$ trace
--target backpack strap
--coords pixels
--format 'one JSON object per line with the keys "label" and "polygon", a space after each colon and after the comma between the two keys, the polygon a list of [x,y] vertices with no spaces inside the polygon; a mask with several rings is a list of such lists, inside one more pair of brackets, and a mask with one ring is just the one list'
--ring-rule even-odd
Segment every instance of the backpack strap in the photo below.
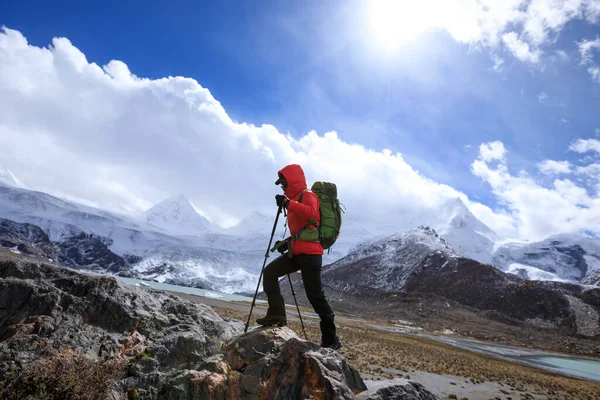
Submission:
{"label": "backpack strap", "polygon": [[[316,218],[312,218],[312,219],[308,221],[306,225],[295,234],[288,237],[282,241],[280,241],[273,246],[270,250],[272,252],[276,251],[280,247],[286,242],[291,244],[291,241],[302,240],[304,235],[309,234],[308,231],[312,231],[317,230],[318,234],[317,240],[305,240],[308,241],[316,241],[321,242],[321,230]],[[309,189],[304,189],[300,194],[297,202],[302,203],[303,195]],[[291,247],[288,253],[288,257],[292,258]],[[309,228],[314,225],[317,228]]]}
{"label": "backpack strap", "polygon": [[[317,241],[320,242],[322,241],[321,236],[321,231],[320,227],[316,218],[312,218],[312,219],[308,221],[306,225],[294,235],[290,236],[291,240],[301,240],[301,237],[302,233],[308,230],[314,230],[316,229],[318,233],[318,237]],[[303,196],[306,191],[309,191],[309,189],[304,189],[301,193],[299,197],[298,202],[301,203],[302,201]],[[311,226],[315,226],[315,228],[310,228]],[[317,195],[317,198],[320,202],[320,200]]]}

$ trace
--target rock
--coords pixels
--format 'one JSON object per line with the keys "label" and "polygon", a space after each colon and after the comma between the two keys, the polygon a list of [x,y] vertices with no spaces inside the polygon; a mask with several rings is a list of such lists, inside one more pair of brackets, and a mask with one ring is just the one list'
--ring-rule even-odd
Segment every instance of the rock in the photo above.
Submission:
{"label": "rock", "polygon": [[[36,365],[56,365],[57,360],[66,360],[67,365],[78,365],[85,360],[87,368],[95,368],[103,374],[99,380],[106,383],[97,398],[135,397],[147,399],[294,399],[298,398],[353,399],[355,395],[367,389],[358,372],[335,351],[301,339],[289,328],[256,328],[240,336],[244,325],[242,321],[223,319],[206,305],[193,303],[162,292],[125,285],[110,277],[88,275],[43,264],[0,262],[0,377],[7,376],[7,371],[29,371],[27,376],[35,376]],[[39,376],[36,382],[47,387],[54,385],[53,377]],[[28,392],[31,388],[23,385],[19,396],[35,398],[36,394]],[[76,379],[69,373],[79,373],[77,369],[65,370],[65,379]]]}
{"label": "rock", "polygon": [[415,382],[408,382],[405,384],[398,384],[381,388],[376,390],[370,390],[359,394],[356,398],[358,400],[439,400],[439,397],[426,390],[423,385]]}
{"label": "rock", "polygon": [[56,252],[52,243],[42,229],[34,225],[26,223],[20,223],[0,218],[0,246],[11,248],[15,248],[23,254],[32,255],[48,258],[56,258]]}
{"label": "rock", "polygon": [[333,350],[321,348],[316,344],[302,340],[287,328],[257,328],[237,338],[226,347],[226,353],[224,358],[215,357],[201,365],[202,370],[188,370],[174,376],[160,394],[169,400],[188,399],[208,399],[207,393],[215,399],[298,399],[303,398],[340,399],[353,399],[357,393],[367,389],[357,371],[347,364],[341,355]]}
{"label": "rock", "polygon": [[67,238],[56,244],[57,250],[59,254],[59,259],[62,264],[79,268],[106,270],[113,272],[117,272],[123,270],[127,264],[125,260],[110,250],[109,247],[112,243],[112,239],[84,233]]}
{"label": "rock", "polygon": [[243,395],[266,396],[270,393],[276,393],[275,398],[312,398],[337,399],[354,398],[355,394],[364,391],[366,387],[358,372],[348,364],[339,353],[329,349],[320,348],[317,344],[302,340],[294,332],[287,328],[257,328],[234,340],[227,348],[227,359],[232,368],[240,372],[240,388]]}
{"label": "rock", "polygon": [[581,336],[590,337],[600,335],[600,321],[598,312],[591,306],[585,303],[580,299],[573,296],[566,295],[576,320],[575,321],[576,333]]}
{"label": "rock", "polygon": [[148,390],[162,381],[176,368],[200,362],[218,353],[225,342],[230,340],[242,331],[242,323],[223,320],[208,306],[183,300],[175,296],[124,285],[113,278],[83,274],[50,266],[26,263],[0,262],[0,370],[14,359],[24,365],[42,357],[51,356],[64,349],[75,351],[92,360],[122,358],[129,363],[129,371],[139,379],[128,380],[128,385]]}

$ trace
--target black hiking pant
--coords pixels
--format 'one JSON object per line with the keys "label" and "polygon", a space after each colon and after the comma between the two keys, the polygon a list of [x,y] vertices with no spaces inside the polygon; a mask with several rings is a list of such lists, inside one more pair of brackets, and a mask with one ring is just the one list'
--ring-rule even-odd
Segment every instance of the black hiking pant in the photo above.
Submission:
{"label": "black hiking pant", "polygon": [[300,270],[307,297],[315,312],[321,319],[322,344],[327,345],[334,342],[336,335],[336,329],[334,321],[334,314],[325,296],[321,280],[322,260],[322,255],[307,255],[305,254],[295,255],[291,258],[286,254],[277,258],[266,266],[264,273],[263,289],[267,296],[269,305],[267,315],[280,316],[286,316],[284,300],[281,294],[278,278]]}

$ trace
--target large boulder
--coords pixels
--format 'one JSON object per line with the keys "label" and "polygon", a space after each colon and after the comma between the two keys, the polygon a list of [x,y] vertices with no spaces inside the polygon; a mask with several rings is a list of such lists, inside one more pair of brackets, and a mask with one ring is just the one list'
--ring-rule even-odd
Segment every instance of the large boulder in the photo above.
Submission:
{"label": "large boulder", "polygon": [[164,383],[175,369],[195,368],[206,359],[221,352],[226,343],[242,332],[243,325],[240,321],[224,320],[208,306],[183,300],[177,296],[121,284],[114,278],[80,273],[43,264],[0,262],[0,355],[0,378],[8,368],[26,369],[28,365],[43,359],[52,359],[68,351],[97,362],[119,359],[126,364],[127,373],[121,386],[137,388],[151,392]]}
{"label": "large boulder", "polygon": [[292,330],[285,328],[257,328],[239,337],[227,346],[227,359],[232,368],[241,373],[242,389],[248,393],[260,395],[271,393],[280,393],[276,398],[318,398],[331,399],[354,398],[354,395],[367,389],[358,372],[346,362],[342,356],[334,350],[322,348],[317,344],[300,339]]}
{"label": "large boulder", "polygon": [[348,364],[340,354],[330,349],[321,348],[317,344],[300,339],[292,330],[285,328],[257,328],[237,338],[226,347],[224,357],[203,365],[203,370],[185,371],[178,374],[163,391],[161,395],[170,400],[191,399],[306,399],[310,398],[327,399],[354,399],[356,394],[367,389],[358,372]]}
{"label": "large boulder", "polygon": [[405,383],[400,383],[371,390],[360,393],[356,398],[356,400],[439,400],[439,397],[425,389],[425,387],[419,383],[406,381]]}

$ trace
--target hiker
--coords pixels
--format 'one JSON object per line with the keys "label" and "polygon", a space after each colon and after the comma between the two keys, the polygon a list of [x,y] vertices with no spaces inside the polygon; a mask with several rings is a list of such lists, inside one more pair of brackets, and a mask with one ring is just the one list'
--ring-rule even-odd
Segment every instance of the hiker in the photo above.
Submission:
{"label": "hiker", "polygon": [[[277,206],[287,209],[288,223],[291,235],[289,240],[276,242],[275,247],[282,254],[264,269],[263,289],[267,296],[269,305],[266,317],[257,319],[257,323],[264,326],[283,326],[287,324],[285,305],[280,290],[278,279],[283,276],[300,270],[307,297],[314,309],[321,319],[320,324],[322,336],[321,346],[327,348],[338,349],[342,347],[342,343],[336,334],[336,327],[334,321],[334,314],[325,296],[321,280],[323,247],[319,239],[318,228],[320,223],[319,198],[312,191],[308,190],[304,172],[298,164],[291,164],[279,171],[279,179],[274,183],[282,187],[284,194],[275,196]],[[304,237],[299,236],[304,231]],[[311,236],[312,231],[315,235]]]}

